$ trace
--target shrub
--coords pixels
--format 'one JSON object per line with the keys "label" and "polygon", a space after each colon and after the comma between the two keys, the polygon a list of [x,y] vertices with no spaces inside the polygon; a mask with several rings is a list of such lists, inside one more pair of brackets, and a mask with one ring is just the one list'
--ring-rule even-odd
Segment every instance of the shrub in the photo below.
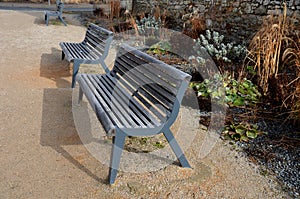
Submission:
{"label": "shrub", "polygon": [[153,36],[158,37],[159,35],[159,31],[162,26],[162,22],[159,16],[156,20],[156,17],[154,16],[150,15],[147,17],[145,17],[139,20],[136,20],[137,27],[140,34],[142,35],[149,36]]}
{"label": "shrub", "polygon": [[259,126],[244,122],[240,122],[242,123],[236,123],[238,124],[233,123],[229,125],[226,125],[226,126],[222,132],[222,137],[223,135],[224,139],[228,139],[236,141],[242,141],[247,142],[252,139],[254,139],[259,135],[265,134],[267,133],[258,130],[258,127]]}
{"label": "shrub", "polygon": [[283,12],[277,16],[270,16],[265,19],[263,25],[254,36],[249,45],[249,52],[247,56],[246,63],[244,68],[250,66],[255,70],[255,74],[253,78],[261,88],[265,97],[274,105],[282,105],[284,109],[291,111],[293,117],[296,115],[300,121],[299,107],[300,101],[299,89],[300,91],[300,49],[299,26],[296,26],[295,19],[292,17],[288,17],[286,13],[286,5]]}
{"label": "shrub", "polygon": [[206,63],[206,67],[209,59],[210,64],[215,65],[222,74],[229,73],[234,77],[242,70],[242,67],[235,67],[241,65],[247,53],[247,49],[244,45],[236,44],[233,42],[224,42],[224,36],[215,31],[206,30],[206,35],[201,34],[197,40],[195,40],[195,45],[193,46],[195,53],[196,51],[197,56],[194,62],[201,65],[204,58]]}
{"label": "shrub", "polygon": [[204,50],[214,59],[218,61],[230,62],[241,63],[246,55],[247,50],[245,46],[241,45],[236,45],[232,42],[224,44],[223,42],[224,38],[224,35],[220,35],[218,32],[214,31],[206,30],[206,35],[200,34],[200,36],[196,41],[194,48],[198,53],[199,49]]}
{"label": "shrub", "polygon": [[236,81],[229,76],[215,75],[212,79],[206,79],[202,82],[193,82],[189,85],[197,92],[198,97],[203,97],[207,98],[209,97],[214,101],[218,103],[225,103],[230,106],[234,107],[245,106],[249,106],[253,105],[258,102],[261,95],[257,88],[257,86],[253,84],[250,80],[246,79],[246,78],[241,81]]}
{"label": "shrub", "polygon": [[272,16],[265,18],[262,26],[254,36],[250,43],[249,48],[249,52],[247,55],[247,59],[246,66],[253,66],[257,73],[257,81],[258,85],[262,88],[264,94],[267,94],[270,84],[270,80],[279,78],[282,73],[287,73],[294,69],[290,67],[294,67],[297,61],[300,57],[296,52],[299,52],[295,38],[297,38],[297,33],[295,25],[294,20],[286,15],[286,5],[283,14],[279,14],[278,16]]}

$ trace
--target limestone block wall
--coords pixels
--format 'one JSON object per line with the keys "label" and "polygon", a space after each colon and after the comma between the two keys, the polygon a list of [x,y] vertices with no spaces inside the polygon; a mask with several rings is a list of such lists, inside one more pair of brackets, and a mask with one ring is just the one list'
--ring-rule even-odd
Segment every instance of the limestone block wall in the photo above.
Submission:
{"label": "limestone block wall", "polygon": [[275,15],[284,11],[284,2],[286,3],[287,11],[287,15],[291,16],[293,15],[299,18],[300,14],[300,0],[289,0],[283,1],[273,0],[197,0],[193,1],[187,0],[133,0],[133,12],[138,13],[142,12],[147,13],[151,13],[151,12],[155,6],[159,6],[161,10],[166,10],[173,19],[172,24],[174,28],[180,30],[185,22],[185,16],[191,13],[200,15],[205,17],[207,28],[216,30],[236,39],[243,40],[249,40],[253,34],[262,24],[263,18],[269,15]]}

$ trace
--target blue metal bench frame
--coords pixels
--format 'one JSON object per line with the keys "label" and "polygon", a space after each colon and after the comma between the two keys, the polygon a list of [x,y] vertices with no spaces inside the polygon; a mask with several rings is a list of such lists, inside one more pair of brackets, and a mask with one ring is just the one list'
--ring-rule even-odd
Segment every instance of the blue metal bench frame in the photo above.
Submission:
{"label": "blue metal bench frame", "polygon": [[112,41],[113,37],[113,32],[103,28],[91,23],[88,27],[83,41],[79,43],[62,42],[59,44],[62,50],[62,61],[66,57],[69,62],[73,62],[73,66],[72,83],[71,85],[73,89],[76,83],[75,78],[78,72],[80,64],[84,63],[85,64],[101,64],[102,68],[104,69],[106,73],[110,71],[109,70],[104,61],[108,54],[110,45]]}
{"label": "blue metal bench frame", "polygon": [[92,107],[108,136],[113,136],[113,143],[109,175],[109,183],[114,184],[119,167],[122,152],[126,136],[148,136],[163,133],[170,145],[180,163],[184,167],[191,167],[171,131],[170,128],[178,116],[181,102],[190,80],[191,76],[148,55],[136,49],[125,44],[122,44],[118,51],[113,69],[108,73],[103,75],[97,74],[78,74],[76,78],[79,86],[79,104],[84,94]]}
{"label": "blue metal bench frame", "polygon": [[51,16],[58,17],[59,20],[66,26],[67,26],[66,22],[63,20],[62,13],[64,7],[64,3],[59,0],[56,0],[56,11],[45,11],[45,22],[48,27],[49,21],[49,19]]}

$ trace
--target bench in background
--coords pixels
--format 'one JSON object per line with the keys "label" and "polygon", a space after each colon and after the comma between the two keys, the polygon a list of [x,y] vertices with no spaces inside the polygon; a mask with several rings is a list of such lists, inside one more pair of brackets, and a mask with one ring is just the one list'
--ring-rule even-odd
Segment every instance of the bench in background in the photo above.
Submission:
{"label": "bench in background", "polygon": [[47,26],[48,26],[49,20],[49,19],[51,16],[58,17],[59,20],[66,26],[67,26],[66,22],[63,20],[62,13],[64,7],[64,3],[59,0],[56,0],[56,11],[45,11],[45,21]]}
{"label": "bench in background", "polygon": [[79,74],[76,78],[79,85],[79,102],[81,101],[84,94],[92,107],[108,136],[113,136],[113,144],[110,167],[109,178],[109,183],[113,184],[117,175],[121,156],[126,136],[148,136],[163,133],[169,143],[181,165],[184,167],[191,167],[173,135],[170,129],[177,117],[182,99],[190,81],[191,76],[148,55],[130,46],[123,44],[119,49],[113,68],[110,72],[103,75],[97,74]]}
{"label": "bench in background", "polygon": [[62,61],[66,57],[69,62],[73,62],[72,86],[73,88],[75,84],[75,77],[78,72],[80,64],[84,63],[87,64],[100,64],[106,72],[110,72],[104,61],[108,54],[109,49],[113,36],[113,32],[105,29],[94,24],[90,24],[87,29],[84,40],[79,43],[61,42],[60,45],[62,49]]}

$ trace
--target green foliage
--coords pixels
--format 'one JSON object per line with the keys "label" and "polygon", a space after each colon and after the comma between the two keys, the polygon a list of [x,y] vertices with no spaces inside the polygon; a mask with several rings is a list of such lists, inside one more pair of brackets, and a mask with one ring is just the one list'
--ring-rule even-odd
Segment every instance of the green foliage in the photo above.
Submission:
{"label": "green foliage", "polygon": [[159,149],[164,148],[164,146],[163,142],[159,141],[156,142],[152,145]]}
{"label": "green foliage", "polygon": [[258,102],[261,95],[257,88],[257,86],[253,84],[250,80],[246,79],[246,78],[239,82],[229,76],[216,75],[211,79],[206,79],[202,82],[191,82],[190,85],[197,93],[197,95],[203,97],[207,98],[209,97],[213,100],[221,104],[226,103],[230,106],[238,107],[247,105],[250,106]]}
{"label": "green foliage", "polygon": [[153,54],[166,54],[173,51],[171,49],[171,44],[167,41],[163,40],[151,46],[149,50],[148,49],[148,53]]}
{"label": "green foliage", "polygon": [[226,139],[237,141],[242,141],[247,142],[252,139],[254,139],[259,135],[265,134],[265,132],[259,131],[257,126],[255,125],[250,124],[248,123],[242,122],[240,123],[227,125],[224,129],[222,133],[222,136]]}

